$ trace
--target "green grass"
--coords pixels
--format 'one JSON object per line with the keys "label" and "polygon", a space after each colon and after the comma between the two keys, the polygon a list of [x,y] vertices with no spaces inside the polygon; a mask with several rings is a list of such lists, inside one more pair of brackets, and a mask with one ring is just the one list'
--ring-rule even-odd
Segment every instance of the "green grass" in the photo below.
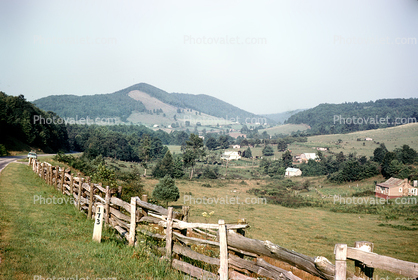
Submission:
{"label": "green grass", "polygon": [[[292,143],[289,147],[294,153],[315,152],[311,147],[329,147],[333,153],[338,153],[342,151],[347,154],[356,152],[359,155],[372,156],[374,149],[380,145],[374,142],[385,143],[386,147],[391,151],[405,144],[409,145],[413,149],[418,150],[418,143],[417,139],[418,135],[418,123],[414,123],[390,128],[362,131],[346,134],[323,135],[308,137],[308,143]],[[357,141],[358,138],[365,139],[363,138],[370,137],[374,141]],[[337,143],[340,138],[343,142],[337,145]]]}
{"label": "green grass", "polygon": [[265,130],[269,135],[273,136],[275,134],[285,134],[285,135],[293,133],[291,132],[304,131],[310,128],[308,127],[310,126],[303,124],[283,124],[285,125],[280,125],[269,128],[259,130],[259,132],[260,134],[264,132]]}
{"label": "green grass", "polygon": [[63,196],[47,185],[25,165],[13,163],[6,167],[2,172],[0,179],[0,279],[34,279],[34,275],[40,275],[45,278],[50,277],[91,277],[95,277],[123,279],[183,279],[180,273],[172,270],[152,255],[147,247],[134,248],[126,246],[125,242],[120,240],[111,228],[104,228],[102,243],[92,242],[93,222],[86,219],[85,214],[77,211],[74,206],[67,204],[34,204],[34,196],[38,195],[46,198],[54,196],[58,198]]}
{"label": "green grass", "polygon": [[[176,184],[180,191],[180,200],[169,204],[180,210],[182,205],[191,205],[189,222],[203,222],[216,223],[219,219],[223,219],[228,223],[236,223],[238,219],[245,218],[251,227],[247,231],[246,237],[262,240],[267,240],[291,250],[311,256],[324,256],[334,263],[334,246],[338,243],[344,243],[353,246],[355,241],[369,241],[374,243],[374,252],[407,261],[418,262],[418,246],[416,242],[418,238],[418,230],[406,230],[406,227],[412,228],[415,221],[407,221],[403,218],[389,222],[383,219],[380,215],[332,212],[326,209],[307,207],[297,209],[287,208],[278,205],[266,204],[207,204],[189,203],[185,196],[191,195],[196,198],[217,198],[239,196],[241,203],[247,198],[255,198],[255,196],[248,194],[246,190],[275,182],[275,180],[243,180],[212,180],[177,180]],[[329,193],[333,193],[330,189],[335,188],[336,193],[343,193],[349,186],[333,186],[327,183],[324,188],[328,189]],[[148,192],[152,192],[157,180],[144,180],[145,188]],[[353,186],[358,192],[370,187],[370,181]],[[394,280],[396,276],[384,271],[378,270],[374,273],[380,277],[388,276]],[[215,211],[213,216],[209,218],[204,218],[201,213]],[[315,185],[323,184],[318,178],[310,178]],[[354,263],[348,262],[348,269],[354,272]],[[304,180],[307,178],[298,178],[297,183]],[[206,184],[211,185],[209,189]]]}

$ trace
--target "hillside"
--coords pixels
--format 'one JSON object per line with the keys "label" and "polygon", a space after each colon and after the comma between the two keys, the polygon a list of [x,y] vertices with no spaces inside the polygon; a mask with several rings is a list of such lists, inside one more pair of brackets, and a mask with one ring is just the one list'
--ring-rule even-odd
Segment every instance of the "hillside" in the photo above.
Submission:
{"label": "hillside", "polygon": [[[325,134],[344,133],[381,128],[390,127],[402,124],[414,122],[418,122],[418,98],[403,99],[399,98],[397,99],[384,99],[360,103],[356,102],[352,103],[334,104],[321,104],[311,109],[306,110],[293,115],[285,123],[300,124],[307,124],[312,127],[311,134]],[[383,122],[380,118],[385,119]]]}
{"label": "hillside", "polygon": [[213,97],[206,95],[198,95],[179,93],[170,93],[142,82],[116,92],[108,94],[100,94],[83,96],[69,95],[56,95],[45,97],[32,102],[45,111],[52,111],[64,118],[77,118],[89,116],[92,120],[98,117],[103,118],[118,118],[124,122],[128,121],[145,123],[150,124],[164,124],[176,122],[179,115],[180,117],[179,121],[189,120],[191,115],[198,116],[203,120],[210,118],[214,119],[215,123],[221,120],[239,117],[243,121],[247,118],[252,118],[257,116],[255,114],[242,110],[232,105]]}
{"label": "hillside", "polygon": [[[56,152],[60,150],[68,150],[68,139],[67,132],[64,125],[51,120],[59,118],[55,113],[42,111],[31,103],[25,100],[24,95],[16,96],[9,96],[0,91],[0,132],[2,132],[2,136],[0,139],[0,144],[4,145],[6,149],[15,151],[35,149],[41,149],[45,152]],[[47,122],[49,118],[52,122]]]}
{"label": "hillside", "polygon": [[263,114],[263,116],[274,121],[279,123],[283,123],[291,117],[291,116],[303,111],[307,109],[298,109],[296,110],[288,111],[280,113],[268,114]]}

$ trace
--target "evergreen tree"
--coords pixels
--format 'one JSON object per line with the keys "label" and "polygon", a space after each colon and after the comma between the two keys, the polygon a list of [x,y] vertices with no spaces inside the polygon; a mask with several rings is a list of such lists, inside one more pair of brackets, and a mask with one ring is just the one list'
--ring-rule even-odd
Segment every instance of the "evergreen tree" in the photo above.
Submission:
{"label": "evergreen tree", "polygon": [[265,156],[270,156],[274,155],[274,151],[272,147],[269,145],[268,145],[264,147],[262,151],[262,154]]}
{"label": "evergreen tree", "polygon": [[180,197],[179,190],[175,184],[175,180],[168,175],[165,176],[165,177],[159,180],[159,182],[154,189],[152,195],[156,200],[165,202],[166,203],[166,207],[168,207],[168,203],[173,201],[177,201]]}
{"label": "evergreen tree", "polygon": [[205,153],[203,143],[203,139],[199,138],[199,136],[195,134],[191,134],[188,141],[186,141],[186,144],[185,151],[183,154],[183,161],[186,167],[191,167],[190,178],[191,179],[192,179],[194,170],[195,163],[196,159],[197,159],[205,155]]}
{"label": "evergreen tree", "polygon": [[170,151],[167,151],[163,159],[159,160],[154,168],[152,173],[154,177],[158,178],[162,178],[167,175],[174,177],[173,174],[174,168],[174,164],[172,155]]}
{"label": "evergreen tree", "polygon": [[252,158],[252,152],[250,148],[248,147],[243,153],[243,157],[248,158]]}
{"label": "evergreen tree", "polygon": [[286,152],[282,154],[282,158],[283,164],[285,168],[294,166],[292,165],[293,161],[293,158],[289,150],[286,151]]}
{"label": "evergreen tree", "polygon": [[277,141],[277,145],[278,151],[283,152],[287,150],[287,144],[285,140],[284,139],[280,139]]}

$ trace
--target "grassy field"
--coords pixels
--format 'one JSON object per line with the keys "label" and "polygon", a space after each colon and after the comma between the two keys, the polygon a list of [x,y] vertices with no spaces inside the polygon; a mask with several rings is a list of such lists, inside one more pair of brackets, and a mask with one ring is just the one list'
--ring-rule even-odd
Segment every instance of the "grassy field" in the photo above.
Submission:
{"label": "grassy field", "polygon": [[[390,128],[363,131],[346,134],[323,135],[308,137],[308,143],[292,143],[288,148],[296,153],[303,152],[314,152],[313,147],[330,147],[332,152],[337,153],[342,151],[346,154],[355,152],[359,155],[372,156],[374,149],[380,145],[377,142],[386,144],[387,149],[391,151],[396,148],[399,148],[405,144],[418,151],[418,123],[414,123]],[[364,139],[369,136],[374,141],[357,141],[358,138]],[[342,143],[338,144],[338,139],[342,139]]]}
{"label": "grassy field", "polygon": [[86,219],[85,215],[77,211],[74,206],[67,204],[44,204],[34,203],[34,197],[39,196],[46,198],[63,197],[58,193],[48,186],[26,166],[22,164],[12,163],[1,172],[0,184],[0,279],[34,279],[37,275],[47,278],[58,277],[94,279],[139,279],[184,279],[180,274],[168,268],[165,264],[152,256],[146,247],[131,248],[117,238],[113,230],[105,229],[102,238],[102,243],[92,242],[93,222]]}
{"label": "grassy field", "polygon": [[264,129],[260,130],[259,131],[260,134],[264,132],[265,130],[269,135],[273,136],[275,134],[291,134],[292,132],[303,131],[304,131],[310,128],[309,125],[301,124],[283,124],[285,125],[280,125],[269,128]]}
{"label": "grassy field", "polygon": [[[296,209],[286,208],[278,205],[264,204],[263,201],[247,193],[248,189],[261,186],[269,182],[262,180],[201,180],[197,181],[177,180],[177,184],[181,195],[177,202],[171,203],[173,207],[180,209],[182,205],[191,205],[190,222],[205,222],[216,223],[219,219],[223,219],[228,223],[236,223],[238,219],[245,218],[251,227],[247,232],[247,237],[263,240],[269,240],[286,248],[311,256],[324,256],[333,262],[334,258],[333,252],[335,243],[345,243],[352,247],[355,241],[367,240],[373,242],[376,253],[414,262],[418,262],[418,246],[416,242],[418,235],[418,231],[405,231],[390,227],[378,226],[385,222],[379,215],[337,213],[317,208],[302,208]],[[225,199],[237,196],[241,204],[207,204],[199,203],[199,198]],[[327,185],[320,190],[335,194],[349,193],[348,186],[337,186]],[[154,179],[147,179],[143,181],[147,190],[150,194],[158,181]],[[367,181],[351,187],[360,189],[369,187],[373,182]],[[377,270],[376,274],[383,277],[388,276],[393,279],[394,275]],[[202,212],[215,212],[210,218],[203,217]],[[406,225],[410,223],[401,219],[395,222]],[[354,264],[349,263],[349,269],[353,271]],[[306,195],[316,195],[313,190]],[[301,178],[297,180],[305,180]]]}

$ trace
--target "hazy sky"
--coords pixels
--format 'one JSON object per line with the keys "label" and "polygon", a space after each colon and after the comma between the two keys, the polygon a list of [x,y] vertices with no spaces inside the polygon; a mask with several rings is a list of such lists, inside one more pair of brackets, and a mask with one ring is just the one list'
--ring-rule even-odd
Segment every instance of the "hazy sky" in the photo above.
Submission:
{"label": "hazy sky", "polygon": [[234,1],[86,1],[0,1],[0,90],[10,95],[23,94],[30,101],[49,95],[64,94],[86,95],[113,92],[141,82],[148,83],[169,92],[208,94],[254,113],[275,113],[301,108],[310,108],[322,103],[360,102],[383,98],[418,97],[418,0],[340,0]]}

